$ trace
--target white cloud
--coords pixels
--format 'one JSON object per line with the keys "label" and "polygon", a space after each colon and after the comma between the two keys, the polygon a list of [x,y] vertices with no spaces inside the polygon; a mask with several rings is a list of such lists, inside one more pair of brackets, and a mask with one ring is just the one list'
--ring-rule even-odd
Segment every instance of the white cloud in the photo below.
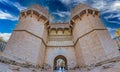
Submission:
{"label": "white cloud", "polygon": [[[119,20],[118,22],[119,18],[120,20],[120,1],[116,1],[102,0],[94,0],[94,2],[91,6],[96,8],[100,10],[102,15],[103,14],[109,13],[111,15],[105,16],[103,17],[109,22],[113,23],[120,24]],[[118,19],[118,20],[112,20],[111,22],[112,17],[113,18],[117,18]],[[115,13],[117,14],[112,14]]]}
{"label": "white cloud", "polygon": [[69,5],[73,3],[78,3],[76,4],[83,3],[84,3],[88,0],[58,0],[61,1],[63,4],[68,5]]}
{"label": "white cloud", "polygon": [[[110,1],[110,0],[93,0],[92,3],[87,3],[88,2],[88,0],[80,0],[80,1],[78,0],[78,3],[83,3],[84,2],[85,4],[88,4],[91,5],[93,8],[96,8],[102,12],[102,15],[103,13],[108,13],[108,12],[120,12],[120,1],[118,1],[116,0],[116,1]],[[75,0],[76,2],[77,0]],[[81,2],[80,2],[81,1]]]}
{"label": "white cloud", "polygon": [[117,29],[118,28],[113,28],[107,27],[108,31],[116,31]]}
{"label": "white cloud", "polygon": [[105,7],[107,4],[107,2],[103,0],[94,0],[92,5],[90,5],[94,8],[96,8],[100,10],[103,10],[107,7]]}
{"label": "white cloud", "polygon": [[0,37],[2,37],[4,41],[8,41],[11,35],[11,33],[0,33]]}
{"label": "white cloud", "polygon": [[51,13],[57,15],[59,15],[57,16],[63,17],[71,15],[70,14],[70,12],[68,11],[59,11]]}
{"label": "white cloud", "polygon": [[108,16],[103,17],[106,19],[113,18],[120,17],[120,14],[114,15],[115,14],[111,14]]}
{"label": "white cloud", "polygon": [[107,20],[109,22],[117,24],[120,24],[120,22],[119,21],[115,21]]}
{"label": "white cloud", "polygon": [[[65,18],[70,16],[70,12],[68,11],[61,11],[57,10],[56,12],[52,12],[52,14],[53,16],[50,15],[49,18],[50,18],[50,22],[60,22],[60,23],[64,22],[66,21],[63,21],[67,19]],[[56,15],[60,17],[59,20],[54,16]],[[63,20],[63,18],[64,18],[64,19]]]}
{"label": "white cloud", "polygon": [[0,19],[8,19],[14,21],[14,20],[18,20],[18,17],[14,16],[7,12],[5,12],[1,10],[0,11]]}
{"label": "white cloud", "polygon": [[71,0],[60,0],[61,2],[67,5],[71,3]]}
{"label": "white cloud", "polygon": [[116,1],[114,2],[112,7],[116,9],[120,9],[120,1]]}
{"label": "white cloud", "polygon": [[61,17],[62,17],[66,16],[62,14],[63,13],[54,12],[52,13]]}
{"label": "white cloud", "polygon": [[27,7],[22,6],[18,3],[17,2],[15,3],[11,3],[17,8],[18,8],[19,11],[26,9]]}
{"label": "white cloud", "polygon": [[[18,18],[18,17],[13,15],[8,12],[6,11],[8,10],[2,11],[4,10],[0,10],[0,19],[6,19],[14,21],[19,19]],[[0,2],[4,4],[8,4],[8,5],[16,7],[19,11],[26,9],[26,7],[21,6],[19,3],[15,2],[15,3],[9,0],[0,0]]]}
{"label": "white cloud", "polygon": [[[120,24],[119,19],[120,21],[120,14],[115,14],[117,15],[111,14],[108,16],[103,17],[109,22],[117,24]],[[113,19],[111,18],[118,18],[118,20],[110,20],[108,19]]]}
{"label": "white cloud", "polygon": [[113,28],[107,27],[108,30],[111,36],[111,38],[114,38],[115,37],[115,33],[117,30],[117,28]]}
{"label": "white cloud", "polygon": [[0,0],[0,2],[4,3],[8,3],[6,4],[11,5],[15,7],[20,11],[26,9],[27,7],[22,6],[17,2],[13,2],[9,0]]}
{"label": "white cloud", "polygon": [[120,12],[120,1],[114,1],[112,2],[108,2],[107,6],[105,7],[106,9],[107,10],[103,11],[104,13],[113,12]]}

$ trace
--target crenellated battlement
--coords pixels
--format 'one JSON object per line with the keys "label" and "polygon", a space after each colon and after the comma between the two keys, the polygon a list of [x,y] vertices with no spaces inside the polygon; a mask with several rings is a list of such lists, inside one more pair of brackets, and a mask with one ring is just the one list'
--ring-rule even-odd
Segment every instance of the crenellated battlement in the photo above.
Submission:
{"label": "crenellated battlement", "polygon": [[79,18],[81,21],[84,14],[85,15],[89,16],[91,14],[93,17],[98,16],[99,18],[100,15],[98,10],[94,8],[88,7],[90,6],[83,4],[81,4],[77,6],[71,11],[71,19],[74,23],[75,21],[75,20]]}
{"label": "crenellated battlement", "polygon": [[71,12],[70,22],[68,23],[51,23],[50,25],[49,20],[49,18],[48,11],[44,8],[43,7],[38,5],[34,5],[25,10],[22,11],[20,15],[20,20],[26,18],[27,16],[30,17],[35,17],[38,21],[43,22],[43,25],[44,23],[46,28],[47,30],[47,31],[49,34],[53,32],[54,32],[54,35],[56,35],[60,32],[62,32],[62,34],[63,34],[68,31],[69,35],[72,34],[73,26],[76,21],[74,21],[78,19],[82,20],[83,15],[85,15],[89,16],[90,14],[94,16],[92,17],[99,16],[99,11],[96,9],[90,7],[84,4],[80,4],[76,6]]}
{"label": "crenellated battlement", "polygon": [[44,21],[46,23],[48,20],[48,11],[44,8],[38,5],[34,5],[28,8],[28,9],[21,11],[21,13],[19,19],[22,19],[23,17],[23,19],[27,17],[28,16],[32,17],[36,17],[38,21]]}
{"label": "crenellated battlement", "polygon": [[85,15],[89,16],[91,14],[93,17],[98,16],[99,17],[100,16],[99,11],[90,9],[87,9],[83,10],[79,13],[72,17],[71,15],[71,19],[74,23],[75,20],[79,18],[81,20],[82,20],[82,16]]}

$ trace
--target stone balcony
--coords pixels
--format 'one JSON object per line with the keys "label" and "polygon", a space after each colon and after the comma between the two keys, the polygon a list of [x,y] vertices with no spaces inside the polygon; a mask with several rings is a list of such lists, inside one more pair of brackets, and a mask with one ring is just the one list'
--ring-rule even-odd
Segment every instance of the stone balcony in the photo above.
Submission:
{"label": "stone balcony", "polygon": [[64,36],[56,35],[52,35],[54,36],[49,36],[48,42],[47,45],[50,46],[73,46],[72,36],[68,36],[62,35]]}
{"label": "stone balcony", "polygon": [[53,35],[49,36],[49,41],[72,41],[72,36],[70,35]]}

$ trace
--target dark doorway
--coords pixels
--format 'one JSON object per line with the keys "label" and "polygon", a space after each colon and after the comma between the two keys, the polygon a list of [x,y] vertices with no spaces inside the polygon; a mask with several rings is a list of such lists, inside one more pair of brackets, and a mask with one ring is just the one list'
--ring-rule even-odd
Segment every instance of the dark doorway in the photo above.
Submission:
{"label": "dark doorway", "polygon": [[54,70],[58,70],[59,68],[67,70],[67,59],[62,55],[57,55],[59,56],[55,57],[54,62],[53,70],[54,68]]}

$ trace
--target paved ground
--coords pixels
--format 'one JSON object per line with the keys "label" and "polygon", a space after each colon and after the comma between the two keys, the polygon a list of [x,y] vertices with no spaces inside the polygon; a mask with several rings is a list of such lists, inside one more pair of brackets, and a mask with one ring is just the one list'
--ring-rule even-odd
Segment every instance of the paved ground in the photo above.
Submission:
{"label": "paved ground", "polygon": [[84,69],[79,70],[75,70],[61,71],[53,71],[51,70],[45,71],[46,70],[42,71],[40,69],[30,68],[23,68],[19,66],[17,66],[6,64],[0,63],[0,72],[120,72],[120,62],[116,62],[118,63],[113,63],[104,65],[102,66],[96,67],[90,70]]}
{"label": "paved ground", "polygon": [[45,70],[43,71],[39,69],[31,68],[23,68],[19,66],[10,65],[8,64],[0,63],[0,72],[81,72],[79,71],[74,71],[76,70],[72,71],[71,70],[67,71],[53,71],[51,70],[47,71]]}

